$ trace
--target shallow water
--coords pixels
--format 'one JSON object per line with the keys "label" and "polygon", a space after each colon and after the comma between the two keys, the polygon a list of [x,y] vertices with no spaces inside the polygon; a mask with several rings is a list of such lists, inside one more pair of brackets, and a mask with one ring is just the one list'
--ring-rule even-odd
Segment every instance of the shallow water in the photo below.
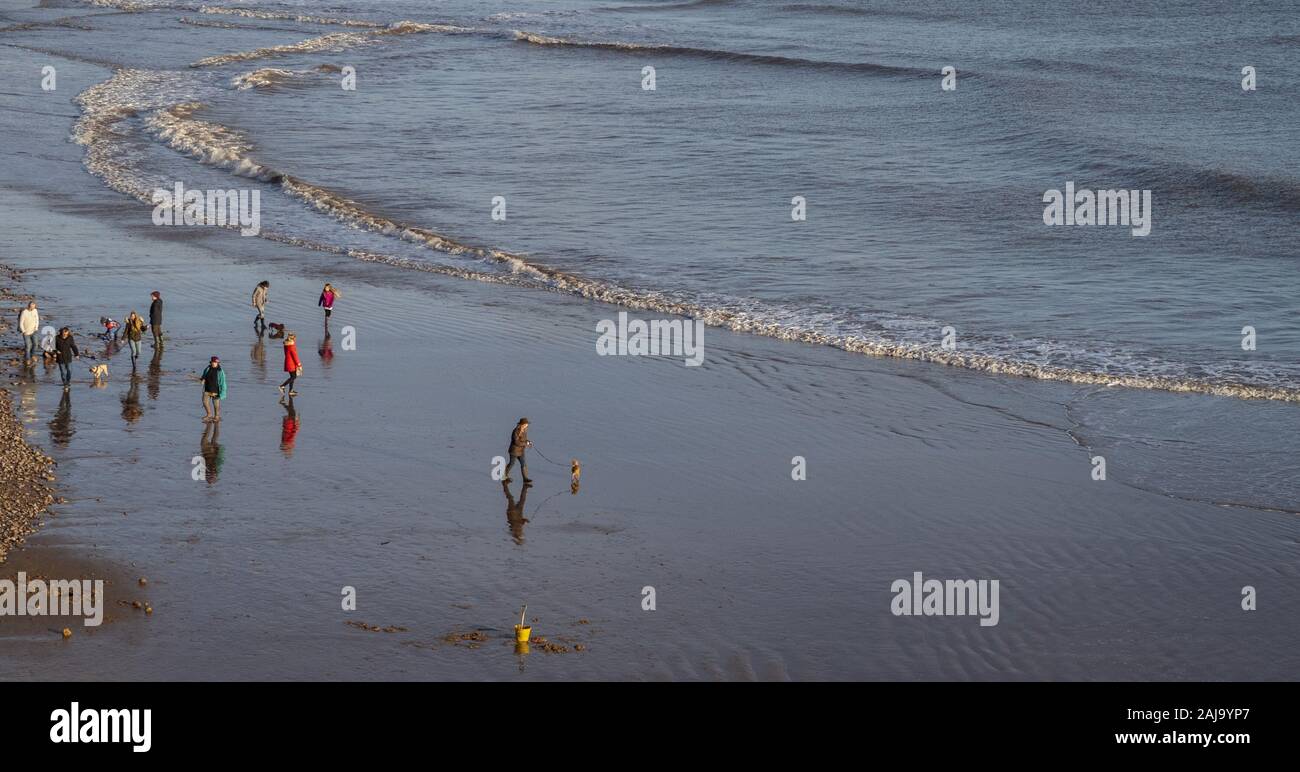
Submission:
{"label": "shallow water", "polygon": [[[365,250],[376,259],[446,265],[664,310],[683,310],[729,327],[793,338],[823,339],[977,367],[1090,383],[1113,382],[1298,398],[1295,222],[1300,212],[1300,157],[1296,156],[1297,92],[1284,74],[1300,22],[1285,2],[1229,10],[1212,3],[1173,3],[1154,9],[1107,3],[1083,14],[1012,1],[962,9],[907,3],[506,3],[499,10],[472,3],[237,4],[241,12],[132,0],[125,8],[158,7],[156,12],[106,13],[86,29],[24,30],[23,42],[151,70],[120,75],[92,104],[114,120],[82,129],[82,140],[103,156],[89,166],[121,189],[148,189],[175,178],[233,187],[229,172],[293,181],[266,185],[269,227],[281,237]],[[1151,189],[1153,232],[1137,239],[1124,227],[1045,227],[1042,194],[1069,181],[1086,188]],[[504,251],[518,259],[441,252],[446,240]],[[184,102],[203,106],[163,129],[154,111]],[[122,36],[148,39],[148,62],[122,55]],[[1240,89],[1240,60],[1250,62],[1264,78],[1255,93]],[[416,247],[393,236],[408,226],[439,237]],[[342,66],[356,67],[360,86],[354,93],[337,88]],[[942,350],[942,329],[950,324],[959,333],[958,358]],[[958,68],[958,90],[939,89],[942,64]],[[808,199],[808,221],[791,222],[792,197]],[[1241,350],[1242,327],[1259,331],[1258,350]],[[641,89],[641,67],[656,67],[656,90]],[[491,218],[494,196],[507,200],[507,221]],[[361,223],[392,233],[367,237],[353,229]],[[563,274],[520,272],[521,261]],[[222,171],[201,172],[196,157]]]}
{"label": "shallow water", "polygon": [[[1294,98],[1280,81],[1247,96],[1236,85],[1235,45],[1247,43],[1261,72],[1281,70],[1291,16],[1170,6],[1162,15],[1107,6],[1081,19],[999,4],[977,19],[925,5],[783,9],[767,4],[703,3],[611,11],[588,5],[257,4],[259,15],[101,9],[93,20],[1,32],[0,61],[14,70],[59,61],[60,91],[5,93],[4,244],[53,320],[87,331],[99,314],[145,308],[148,289],[165,289],[173,344],[134,388],[121,354],[104,389],[80,381],[64,403],[48,372],[14,387],[33,438],[54,450],[69,501],[10,568],[51,559],[92,561],[132,597],[131,576],[148,573],[153,617],[117,611],[111,624],[66,646],[39,630],[4,636],[3,677],[244,678],[514,678],[637,678],[1281,678],[1297,673],[1295,404],[1039,381],[709,329],[707,363],[592,357],[595,323],[620,309],[566,296],[583,293],[648,308],[684,308],[727,325],[776,334],[846,335],[933,352],[943,323],[957,326],[963,347],[1002,363],[1044,361],[1085,374],[1159,374],[1209,386],[1239,381],[1295,389],[1294,275]],[[150,226],[148,207],[129,197],[181,178],[190,187],[258,186],[268,240]],[[1156,225],[1145,240],[1103,229],[1044,229],[1038,196],[1069,178],[1156,189]],[[919,570],[931,578],[986,577],[1003,581],[1002,623],[892,617],[889,583]],[[299,330],[308,367],[291,432],[276,397],[279,348],[252,335],[246,295],[271,276],[273,317]],[[487,473],[519,414],[533,417],[538,447],[557,462],[584,459],[582,492],[569,494],[567,470],[532,459],[539,483],[520,508]],[[317,23],[320,18],[448,23],[475,31],[384,35],[359,45],[192,68],[202,58],[386,28]],[[228,364],[232,392],[218,438],[204,432],[191,373],[215,352]],[[505,638],[524,601],[542,633],[584,643],[587,652],[516,658]],[[326,279],[346,288],[336,325],[357,327],[358,347],[324,358],[315,294]],[[519,42],[512,29],[577,40],[674,45],[658,53]],[[441,642],[449,631],[489,628],[490,642],[477,651]],[[3,11],[13,23],[85,13],[70,7]],[[969,74],[952,95],[937,90],[940,59]],[[345,93],[322,64],[357,66],[360,88]],[[234,77],[271,65],[271,86],[238,90]],[[1247,356],[1237,344],[1243,323],[1259,327],[1261,348]],[[1253,615],[1237,605],[1247,583],[1269,600]],[[790,223],[788,200],[808,195],[809,221]],[[1107,456],[1109,480],[1090,480],[1090,454]],[[415,242],[380,231],[387,222],[421,229]],[[659,70],[654,94],[639,89],[643,62]],[[789,480],[793,455],[809,459],[809,480]],[[359,611],[340,610],[341,587],[358,588]],[[491,196],[507,196],[508,220],[489,219]],[[346,621],[407,627],[402,633],[362,632]],[[658,588],[657,611],[640,609],[645,585]]]}
{"label": "shallow water", "polygon": [[[65,642],[41,629],[4,637],[3,677],[208,678],[804,679],[809,678],[1277,678],[1295,673],[1295,515],[1178,501],[1128,485],[1117,453],[1111,483],[1091,482],[1087,454],[1070,436],[1069,410],[1090,399],[1073,386],[951,375],[933,365],[849,357],[835,350],[717,332],[700,369],[667,360],[593,358],[591,328],[605,310],[536,293],[416,273],[394,284],[342,256],[331,261],[254,239],[156,242],[157,229],[114,225],[119,268],[101,269],[90,255],[106,219],[39,214],[10,237],[23,244],[55,225],[62,254],[28,259],[27,287],[44,299],[55,324],[80,318],[63,303],[95,295],[129,303],[146,285],[167,287],[172,342],[135,384],[120,353],[106,387],[92,388],[81,373],[66,406],[47,372],[16,386],[33,439],[53,449],[68,499],[9,570],[74,558],[120,577],[112,592],[153,604],[152,616],[114,607],[108,625]],[[985,629],[972,618],[910,619],[890,615],[890,583],[919,569],[928,576],[1000,578],[1001,623]],[[256,340],[244,308],[243,288],[274,275],[271,316],[299,331],[307,371],[294,404],[299,428],[286,441],[286,408],[276,403],[279,348]],[[537,450],[562,463],[573,454],[585,463],[580,494],[569,493],[567,470],[531,456],[535,485],[521,502],[517,481],[508,498],[487,473],[518,413],[532,417]],[[196,386],[185,377],[213,353],[223,356],[231,390],[218,437],[203,431]],[[317,272],[348,288],[334,325],[357,327],[357,346],[322,359]],[[538,635],[585,645],[583,653],[514,655],[508,626],[526,601]],[[1252,617],[1236,606],[1241,584],[1256,584],[1274,606]],[[444,635],[477,628],[490,637],[478,650],[446,644]],[[790,457],[808,458],[808,481],[790,480]],[[358,589],[358,611],[340,609],[344,586]],[[357,630],[348,621],[406,628],[393,634]],[[657,589],[656,611],[640,608],[645,586]],[[194,457],[204,457],[209,473],[193,479]]]}

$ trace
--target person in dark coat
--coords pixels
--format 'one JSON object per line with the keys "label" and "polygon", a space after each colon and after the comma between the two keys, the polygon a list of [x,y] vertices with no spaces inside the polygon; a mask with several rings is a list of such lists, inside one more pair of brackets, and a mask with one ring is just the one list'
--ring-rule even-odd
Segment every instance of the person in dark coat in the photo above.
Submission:
{"label": "person in dark coat", "polygon": [[507,517],[508,529],[516,544],[524,544],[524,526],[530,521],[525,516],[526,497],[528,492],[528,486],[524,486],[518,501],[514,499],[509,487],[508,482],[503,480],[503,491],[507,499]]}
{"label": "person in dark coat", "polygon": [[525,456],[525,449],[533,445],[526,435],[529,425],[528,419],[525,417],[520,419],[517,425],[512,432],[508,454],[508,462],[503,480],[505,482],[511,481],[510,470],[517,459],[525,485],[529,485],[533,481],[528,477]]}
{"label": "person in dark coat", "polygon": [[74,359],[79,359],[79,351],[69,327],[62,327],[55,341],[55,347],[56,359],[59,366],[63,387],[69,389],[71,381],[71,365]]}
{"label": "person in dark coat", "polygon": [[203,396],[202,401],[205,413],[204,422],[220,422],[220,402],[227,396],[227,383],[225,374],[218,356],[212,356],[208,367],[203,371],[199,378],[203,385]]}
{"label": "person in dark coat", "polygon": [[163,302],[158,291],[153,291],[151,295],[152,300],[149,311],[149,325],[152,331],[155,348],[162,345]]}

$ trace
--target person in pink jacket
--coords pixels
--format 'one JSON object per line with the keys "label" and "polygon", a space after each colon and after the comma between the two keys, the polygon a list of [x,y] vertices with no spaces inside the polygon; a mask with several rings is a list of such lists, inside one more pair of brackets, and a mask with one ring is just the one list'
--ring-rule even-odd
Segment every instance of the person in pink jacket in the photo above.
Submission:
{"label": "person in pink jacket", "polygon": [[325,315],[325,324],[327,328],[332,313],[332,309],[335,302],[341,295],[330,283],[326,283],[318,301],[318,306],[323,307]]}
{"label": "person in pink jacket", "polygon": [[289,396],[296,396],[297,392],[293,389],[296,379],[302,372],[302,367],[296,345],[296,333],[290,332],[286,334],[284,345],[284,370],[288,373],[288,377],[279,387],[281,394],[285,393],[287,387]]}

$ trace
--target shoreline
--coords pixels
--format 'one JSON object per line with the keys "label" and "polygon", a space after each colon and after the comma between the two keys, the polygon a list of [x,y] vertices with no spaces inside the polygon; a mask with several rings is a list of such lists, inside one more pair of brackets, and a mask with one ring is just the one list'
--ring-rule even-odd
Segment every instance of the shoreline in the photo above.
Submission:
{"label": "shoreline", "polygon": [[[1244,575],[1259,584],[1291,581],[1275,567],[1295,519],[1263,513],[1225,519],[1221,507],[1088,480],[1088,450],[1071,437],[1078,390],[958,376],[919,362],[849,362],[830,349],[709,331],[704,365],[687,369],[677,358],[596,356],[596,321],[617,308],[438,277],[371,272],[355,262],[202,232],[168,233],[126,220],[39,210],[39,199],[0,193],[60,238],[60,250],[24,258],[30,287],[51,318],[74,326],[163,290],[171,340],[134,380],[120,352],[102,389],[77,372],[67,409],[46,375],[29,384],[37,421],[66,410],[69,421],[49,429],[69,503],[24,553],[24,564],[92,565],[120,600],[146,599],[158,612],[131,625],[109,625],[69,648],[47,630],[25,639],[0,636],[10,678],[88,668],[96,654],[124,657],[115,679],[194,673],[205,679],[788,679],[831,678],[996,680],[1263,677],[1291,668],[1285,608],[1243,621],[1231,598]],[[927,576],[999,578],[1003,604],[999,626],[906,624],[889,613],[889,582],[918,570]],[[277,395],[279,347],[254,336],[246,294],[261,277],[273,281],[268,317],[296,329],[308,371],[298,384],[297,431],[286,439]],[[508,501],[488,471],[518,416],[530,416],[539,450],[552,460],[583,459],[582,493],[570,495],[567,471],[530,456],[535,486],[527,502]],[[232,384],[217,442],[202,429],[198,392],[186,376],[213,353],[221,355]],[[534,635],[555,640],[581,632],[584,651],[528,657],[524,674],[504,636],[523,601],[541,620]],[[315,293],[324,279],[342,287],[333,356],[324,357]],[[1254,647],[1230,666],[1194,653],[1236,646],[1245,635]],[[191,477],[192,459],[222,460],[213,479]],[[808,481],[790,481],[790,456],[808,457]],[[640,589],[649,584],[660,592],[657,613],[642,611]],[[488,638],[476,649],[444,643],[467,630]],[[356,586],[363,607],[340,611],[338,592]],[[343,326],[357,327],[357,349],[341,348]],[[1139,642],[1171,629],[1166,645],[1154,651]],[[858,636],[843,636],[845,618],[862,618]],[[1089,597],[1130,597],[1122,611]],[[1228,595],[1207,617],[1203,599]],[[147,595],[134,589],[136,575],[151,578]],[[135,211],[103,193],[113,211]]]}
{"label": "shoreline", "polygon": [[[64,505],[3,567],[33,575],[104,578],[110,599],[106,626],[65,643],[42,620],[0,620],[0,680],[104,678],[134,680],[1258,680],[1297,673],[1296,517],[1258,507],[1294,502],[1285,432],[1295,405],[1014,378],[707,327],[704,364],[686,368],[678,358],[597,356],[598,323],[628,309],[576,296],[398,268],[214,229],[153,227],[147,209],[86,172],[84,147],[69,142],[80,92],[110,76],[100,65],[64,61],[58,91],[33,112],[25,94],[0,95],[0,123],[13,127],[12,163],[0,167],[0,252],[13,256],[46,321],[72,326],[85,353],[112,365],[107,381],[90,385],[83,365],[66,393],[42,367],[9,387],[28,442],[57,460]],[[972,618],[902,618],[890,612],[891,584],[913,576],[999,581],[999,624],[985,627]],[[95,317],[145,310],[152,289],[167,301],[165,352],[146,347],[138,371],[91,336]],[[297,331],[305,368],[292,409],[277,400],[281,346],[252,332],[249,293],[260,279],[272,281],[268,319]],[[536,486],[524,495],[490,477],[514,421],[528,415],[539,454],[528,458]],[[231,381],[219,431],[200,422],[199,388],[188,378],[217,353]],[[584,651],[516,657],[509,636],[523,603],[537,620],[534,636],[559,641],[579,632]],[[344,290],[329,337],[314,302],[325,280]],[[1248,615],[1239,606],[1243,584],[1269,601]],[[569,491],[568,458],[582,459],[581,492]],[[0,59],[25,68],[34,58],[18,49],[0,49]],[[1090,478],[1092,455],[1106,456],[1110,480]],[[196,164],[183,167],[197,182],[218,172]],[[358,608],[340,608],[342,589],[356,589]],[[658,592],[654,613],[642,608],[644,587]],[[806,460],[807,478],[792,477],[793,458]],[[356,347],[345,349],[343,327],[354,327]]]}

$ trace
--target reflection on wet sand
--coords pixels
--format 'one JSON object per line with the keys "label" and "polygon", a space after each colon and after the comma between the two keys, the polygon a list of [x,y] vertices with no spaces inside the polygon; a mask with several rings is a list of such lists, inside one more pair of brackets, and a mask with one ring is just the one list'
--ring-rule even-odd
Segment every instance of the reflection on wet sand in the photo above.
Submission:
{"label": "reflection on wet sand", "polygon": [[25,378],[17,383],[17,388],[19,396],[18,405],[18,410],[21,420],[25,424],[33,424],[37,419],[37,386],[34,380],[34,372],[29,369],[27,374],[32,377]]}
{"label": "reflection on wet sand", "polygon": [[157,400],[160,392],[160,383],[162,372],[161,366],[163,349],[155,346],[148,370],[147,392],[150,400]]}
{"label": "reflection on wet sand", "polygon": [[334,355],[332,344],[332,337],[327,327],[323,338],[318,345],[318,353],[321,359],[321,365],[322,369],[326,369],[331,366]]}
{"label": "reflection on wet sand", "polygon": [[255,320],[254,328],[257,334],[257,339],[250,350],[250,358],[253,370],[261,381],[265,381],[266,375],[266,371],[265,328],[258,326]]}
{"label": "reflection on wet sand", "polygon": [[301,421],[294,406],[294,397],[288,397],[286,402],[283,398],[280,402],[286,408],[286,414],[282,420],[282,428],[280,448],[286,458],[291,457],[296,439],[296,434],[301,425]]}
{"label": "reflection on wet sand", "polygon": [[130,378],[130,384],[126,393],[121,399],[122,406],[121,415],[128,425],[135,423],[143,414],[143,409],[140,404],[140,378],[133,373]]}
{"label": "reflection on wet sand", "polygon": [[220,426],[219,422],[205,422],[200,449],[204,461],[205,475],[208,485],[214,485],[217,481],[224,458],[224,451],[219,442],[219,436]]}
{"label": "reflection on wet sand", "polygon": [[524,485],[517,504],[506,481],[502,481],[502,486],[507,502],[506,514],[509,531],[516,544],[524,544],[524,525],[530,521],[524,516],[526,499],[529,487]]}
{"label": "reflection on wet sand", "polygon": [[75,424],[71,412],[70,390],[64,389],[61,399],[53,418],[49,421],[48,426],[52,443],[60,447],[66,447],[76,433]]}

